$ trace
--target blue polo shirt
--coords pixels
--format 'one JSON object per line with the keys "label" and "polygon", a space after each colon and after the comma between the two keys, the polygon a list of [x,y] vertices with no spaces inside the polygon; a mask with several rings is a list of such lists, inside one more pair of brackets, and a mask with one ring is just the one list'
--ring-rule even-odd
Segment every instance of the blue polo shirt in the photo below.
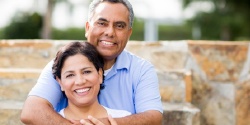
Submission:
{"label": "blue polo shirt", "polygon": [[[143,112],[149,110],[157,110],[163,112],[161,100],[157,75],[153,66],[151,63],[141,58],[136,56],[125,50],[118,56],[118,57],[113,67],[110,71],[105,77],[104,83],[105,87],[100,93],[98,99],[101,104],[109,108],[123,110],[127,110],[133,114]],[[53,61],[50,61],[43,70],[36,84],[32,89],[28,95],[38,96],[47,100],[52,104],[56,111],[59,111],[67,106],[67,98],[62,94],[59,83],[53,78],[52,69]]]}

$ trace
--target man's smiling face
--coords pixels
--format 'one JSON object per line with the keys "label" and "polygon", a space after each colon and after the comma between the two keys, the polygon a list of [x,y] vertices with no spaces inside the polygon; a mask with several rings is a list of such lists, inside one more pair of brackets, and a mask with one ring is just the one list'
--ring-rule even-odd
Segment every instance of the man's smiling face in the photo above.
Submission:
{"label": "man's smiling face", "polygon": [[103,56],[104,60],[115,60],[118,55],[123,51],[130,37],[132,32],[132,28],[130,28],[129,23],[129,12],[127,8],[122,4],[120,3],[116,3],[102,2],[95,8],[93,16],[90,21],[86,23],[86,33],[85,35],[88,41],[97,48],[98,52]]}

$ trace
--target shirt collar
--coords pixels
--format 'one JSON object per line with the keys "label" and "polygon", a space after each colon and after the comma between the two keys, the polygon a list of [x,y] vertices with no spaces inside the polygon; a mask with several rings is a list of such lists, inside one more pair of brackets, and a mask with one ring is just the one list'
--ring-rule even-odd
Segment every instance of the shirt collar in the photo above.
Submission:
{"label": "shirt collar", "polygon": [[128,53],[128,52],[129,51],[126,50],[122,51],[122,52],[117,58],[115,65],[116,70],[125,68],[126,69],[128,70],[130,65],[130,59]]}

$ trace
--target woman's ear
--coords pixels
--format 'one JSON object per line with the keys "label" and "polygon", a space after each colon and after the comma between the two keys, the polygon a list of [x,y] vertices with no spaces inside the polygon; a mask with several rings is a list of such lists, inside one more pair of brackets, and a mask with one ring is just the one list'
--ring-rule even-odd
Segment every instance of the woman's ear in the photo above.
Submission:
{"label": "woman's ear", "polygon": [[60,85],[61,89],[61,91],[64,91],[64,89],[61,82],[61,79],[56,76],[56,79]]}
{"label": "woman's ear", "polygon": [[99,68],[98,75],[99,73],[99,81],[101,85],[103,82],[103,72],[102,68]]}

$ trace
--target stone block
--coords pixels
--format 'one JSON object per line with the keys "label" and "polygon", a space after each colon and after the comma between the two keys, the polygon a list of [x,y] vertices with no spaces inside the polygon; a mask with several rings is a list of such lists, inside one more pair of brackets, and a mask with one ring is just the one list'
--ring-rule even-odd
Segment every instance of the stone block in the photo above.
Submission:
{"label": "stone block", "polygon": [[235,82],[235,81],[239,80],[240,74],[247,59],[248,49],[249,44],[246,42],[194,42],[190,42],[188,43],[190,54],[195,61],[198,66],[206,75],[207,80],[212,81],[226,82],[229,81]]}
{"label": "stone block", "polygon": [[0,124],[3,125],[25,125],[20,121],[20,117],[21,109],[0,109],[0,117],[1,115],[0,120]]}
{"label": "stone block", "polygon": [[0,125],[24,125],[20,120],[20,116],[22,105],[23,107],[23,102],[17,101],[4,101],[2,100],[0,104]]}
{"label": "stone block", "polygon": [[235,100],[236,104],[235,106],[236,112],[236,125],[250,125],[250,80],[246,81],[245,81],[241,83],[236,84],[236,96]]}
{"label": "stone block", "polygon": [[235,125],[236,120],[235,115],[235,88],[234,84],[230,83],[209,82],[201,80],[197,73],[193,73],[193,78],[192,103],[194,105],[201,110],[201,124],[204,125]]}
{"label": "stone block", "polygon": [[63,45],[71,41],[67,41],[45,40],[0,40],[0,68],[43,68],[48,62],[54,58],[58,49]]}
{"label": "stone block", "polygon": [[190,71],[182,70],[170,70],[168,71],[158,71],[157,73],[159,81],[160,92],[162,99],[162,101],[169,102],[178,103],[191,102],[192,86],[191,76],[191,72]]}
{"label": "stone block", "polygon": [[161,70],[163,71],[168,70],[183,69],[185,68],[185,64],[188,57],[188,48],[187,43],[182,41],[180,42],[157,42],[153,43],[137,42],[130,41],[125,48],[136,55],[145,59],[149,61],[154,65],[157,70]]}
{"label": "stone block", "polygon": [[191,104],[189,103],[171,103],[163,102],[163,110],[164,108],[163,116],[163,120],[162,125],[200,125],[200,110]]}
{"label": "stone block", "polygon": [[1,101],[5,100],[9,100],[24,101],[27,97],[28,94],[31,89],[36,83],[38,77],[39,77],[41,70],[35,69],[0,69],[0,99]]}

